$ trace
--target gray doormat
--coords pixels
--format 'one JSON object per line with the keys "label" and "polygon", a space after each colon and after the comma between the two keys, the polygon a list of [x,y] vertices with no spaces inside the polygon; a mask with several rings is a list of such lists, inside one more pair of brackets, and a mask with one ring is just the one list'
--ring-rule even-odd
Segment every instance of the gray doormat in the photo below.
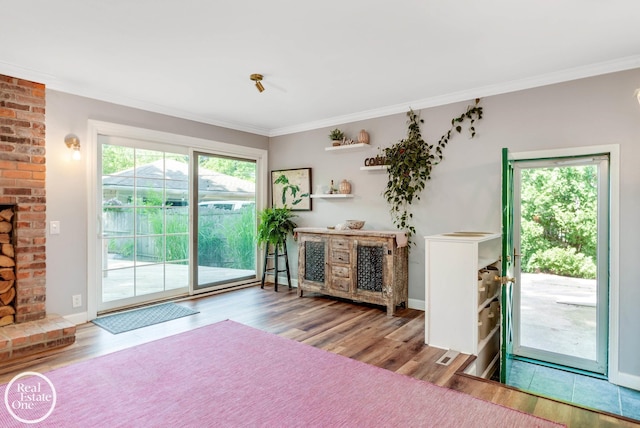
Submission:
{"label": "gray doormat", "polygon": [[142,308],[97,318],[92,321],[95,324],[114,334],[118,334],[124,332],[175,319],[196,314],[199,312],[186,307],[173,303],[166,303],[164,304]]}

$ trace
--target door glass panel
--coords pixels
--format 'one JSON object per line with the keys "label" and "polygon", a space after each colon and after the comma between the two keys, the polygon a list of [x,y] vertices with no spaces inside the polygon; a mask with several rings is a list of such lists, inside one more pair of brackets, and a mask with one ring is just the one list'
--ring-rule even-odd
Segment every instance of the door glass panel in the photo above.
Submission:
{"label": "door glass panel", "polygon": [[197,268],[195,274],[194,288],[209,288],[256,277],[256,202],[255,187],[256,165],[255,161],[223,157],[202,153],[194,153],[197,182],[197,203],[194,208],[196,236],[194,256]]}
{"label": "door glass panel", "polygon": [[515,354],[522,356],[574,368],[602,373],[606,370],[606,344],[608,295],[608,197],[607,160],[598,158],[568,160],[547,160],[520,164],[516,169],[516,235],[521,251],[518,286],[515,293],[516,305],[515,317],[517,326]]}
{"label": "door glass panel", "polygon": [[106,310],[186,293],[188,289],[189,265],[188,189],[189,159],[187,155],[157,150],[145,149],[130,147],[108,143],[108,137],[103,137],[101,146],[102,182],[102,279],[99,306],[99,310]]}

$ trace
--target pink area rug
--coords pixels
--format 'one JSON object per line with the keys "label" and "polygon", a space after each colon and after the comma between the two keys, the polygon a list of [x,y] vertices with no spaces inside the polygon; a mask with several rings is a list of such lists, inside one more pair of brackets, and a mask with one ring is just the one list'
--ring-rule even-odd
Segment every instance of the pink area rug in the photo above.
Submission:
{"label": "pink area rug", "polygon": [[[226,321],[44,373],[56,390],[56,403],[50,415],[34,426],[59,427],[400,427],[555,427],[560,425],[451,390],[382,369],[230,321]],[[30,414],[20,406],[27,406],[29,399],[44,399],[48,384],[34,376],[37,385],[16,386],[28,378],[15,381],[5,398],[6,384],[0,387],[1,396],[17,409],[12,411],[25,419],[33,420],[46,414]],[[14,419],[3,402],[0,411],[0,427],[27,426]]]}

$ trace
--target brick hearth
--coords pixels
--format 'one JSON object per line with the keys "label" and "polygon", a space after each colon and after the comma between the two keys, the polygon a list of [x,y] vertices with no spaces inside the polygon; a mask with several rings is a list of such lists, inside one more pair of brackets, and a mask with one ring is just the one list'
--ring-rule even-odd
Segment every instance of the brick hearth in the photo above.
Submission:
{"label": "brick hearth", "polygon": [[16,215],[14,235],[15,258],[16,296],[13,303],[15,307],[15,324],[0,327],[0,362],[70,344],[75,341],[75,326],[58,316],[46,314],[46,201],[45,96],[45,85],[8,76],[0,75],[0,205],[14,205]]}
{"label": "brick hearth", "polygon": [[47,315],[44,319],[9,325],[0,328],[0,361],[7,361],[31,355],[56,348],[69,345],[75,342],[76,326],[72,323],[57,315]]}

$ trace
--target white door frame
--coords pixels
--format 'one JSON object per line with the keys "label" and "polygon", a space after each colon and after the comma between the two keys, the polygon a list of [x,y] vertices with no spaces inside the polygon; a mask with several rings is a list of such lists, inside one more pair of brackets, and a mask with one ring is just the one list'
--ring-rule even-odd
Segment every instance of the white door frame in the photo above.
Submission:
{"label": "white door frame", "polygon": [[620,384],[619,360],[619,259],[620,212],[619,210],[620,202],[620,147],[616,144],[610,145],[599,145],[546,150],[511,153],[510,160],[523,160],[580,156],[609,153],[610,159],[609,165],[610,183],[610,230],[609,267],[610,271],[609,278],[609,304],[608,365],[608,379],[611,383]]}
{"label": "white door frame", "polygon": [[244,157],[256,159],[256,207],[259,211],[267,206],[268,184],[268,154],[267,150],[170,133],[95,120],[88,120],[88,131],[87,139],[88,143],[87,192],[88,205],[87,209],[88,221],[87,246],[88,275],[87,282],[87,320],[96,319],[98,310],[97,299],[97,285],[101,279],[101,249],[100,244],[102,203],[98,186],[98,151],[100,147],[98,140],[98,134],[151,141],[168,145],[187,147],[191,150],[213,151],[233,157]]}

